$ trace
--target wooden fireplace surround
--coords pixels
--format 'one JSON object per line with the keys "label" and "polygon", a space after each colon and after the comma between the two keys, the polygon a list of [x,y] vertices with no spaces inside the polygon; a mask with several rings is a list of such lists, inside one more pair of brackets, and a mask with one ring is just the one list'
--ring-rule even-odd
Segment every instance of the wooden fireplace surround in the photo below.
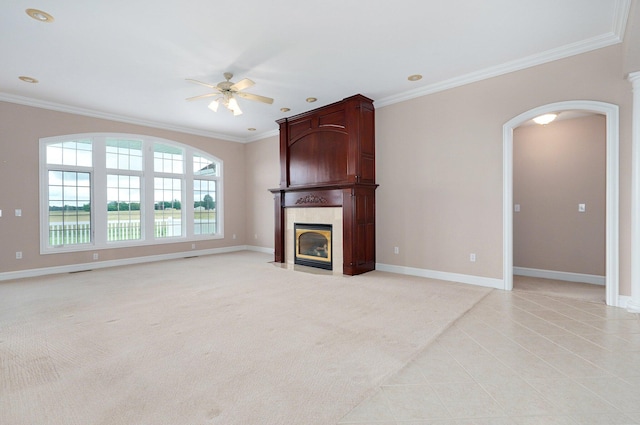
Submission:
{"label": "wooden fireplace surround", "polygon": [[342,207],[343,215],[343,274],[352,275],[364,273],[375,269],[375,191],[377,187],[375,180],[375,113],[372,100],[358,94],[344,99],[339,102],[288,118],[278,120],[280,132],[280,155],[281,179],[279,188],[269,190],[274,194],[275,208],[275,262],[285,263],[285,237],[286,231],[285,208]]}

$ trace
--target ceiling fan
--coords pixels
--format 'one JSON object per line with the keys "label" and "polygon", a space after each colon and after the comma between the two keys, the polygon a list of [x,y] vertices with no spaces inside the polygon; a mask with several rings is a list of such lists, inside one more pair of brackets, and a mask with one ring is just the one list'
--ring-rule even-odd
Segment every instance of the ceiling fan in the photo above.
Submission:
{"label": "ceiling fan", "polygon": [[234,116],[242,114],[242,112],[235,96],[250,100],[269,104],[273,104],[273,99],[263,96],[243,92],[241,91],[256,84],[251,80],[246,78],[241,80],[236,83],[232,83],[233,74],[225,71],[224,76],[226,80],[214,85],[196,80],[192,79],[186,79],[188,81],[205,86],[214,90],[214,92],[192,97],[186,99],[188,101],[217,96],[208,106],[212,110],[216,112],[220,103],[232,112]]}

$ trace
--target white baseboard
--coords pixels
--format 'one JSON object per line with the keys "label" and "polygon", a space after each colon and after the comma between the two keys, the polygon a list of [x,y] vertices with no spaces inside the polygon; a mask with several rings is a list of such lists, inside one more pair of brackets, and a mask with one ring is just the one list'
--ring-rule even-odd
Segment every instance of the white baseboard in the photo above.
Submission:
{"label": "white baseboard", "polygon": [[619,299],[619,307],[626,308],[629,312],[634,313],[640,313],[640,304],[638,303],[633,302],[633,301],[632,297],[628,296],[620,296]]}
{"label": "white baseboard", "polygon": [[274,248],[261,247],[257,246],[252,246],[248,245],[250,246],[246,246],[246,250],[247,250],[264,253],[269,254],[274,254],[275,252]]}
{"label": "white baseboard", "polygon": [[[377,263],[376,270],[400,274],[462,283],[504,290],[504,283],[502,279],[489,278],[462,274],[452,273],[400,266]],[[571,281],[591,283],[599,285],[605,285],[605,278],[600,276],[586,275],[582,274],[557,272],[533,269],[519,268],[514,268],[514,274],[529,276]],[[617,307],[626,309],[633,313],[640,313],[640,305],[635,305],[630,296],[619,295]],[[530,271],[541,272],[535,275],[523,274]],[[590,282],[584,277],[590,277]],[[567,278],[574,278],[577,280],[570,280]]]}
{"label": "white baseboard", "polygon": [[448,281],[468,284],[498,289],[504,289],[504,283],[502,279],[491,278],[469,275],[437,271],[410,267],[399,266],[377,263],[376,266],[376,270],[400,274]]}
{"label": "white baseboard", "polygon": [[98,261],[87,263],[58,266],[7,272],[0,273],[0,281],[40,276],[63,273],[77,272],[103,268],[162,261],[189,257],[242,251],[251,249],[245,245],[238,246],[200,250],[194,250],[158,255],[139,257],[135,257],[115,260],[103,261]]}
{"label": "white baseboard", "polygon": [[518,267],[513,267],[513,274],[515,275],[549,279],[593,284],[598,285],[605,286],[606,282],[605,276],[556,271]]}
{"label": "white baseboard", "polygon": [[[275,249],[255,246],[240,245],[238,246],[180,252],[168,254],[130,258],[114,260],[40,268],[0,273],[0,281],[65,273],[85,271],[96,269],[161,261],[190,257],[235,252],[247,250],[269,254],[273,254]],[[445,272],[409,267],[399,266],[377,263],[376,269],[382,271],[461,283],[498,289],[504,289],[504,284],[502,279],[489,278],[477,276]],[[521,268],[514,267],[514,274],[528,276],[590,283],[604,285],[604,277],[589,275]],[[633,312],[640,313],[640,306],[635,306],[632,302],[632,298],[628,296],[619,296],[619,307],[628,309]]]}

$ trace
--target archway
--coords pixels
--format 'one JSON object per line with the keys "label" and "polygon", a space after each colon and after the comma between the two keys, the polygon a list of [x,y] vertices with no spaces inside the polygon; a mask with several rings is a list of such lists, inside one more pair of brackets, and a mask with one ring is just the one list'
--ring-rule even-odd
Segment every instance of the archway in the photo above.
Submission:
{"label": "archway", "polygon": [[617,105],[595,101],[567,101],[544,105],[525,112],[508,121],[503,127],[503,274],[504,290],[513,290],[513,130],[521,124],[542,114],[570,110],[583,110],[606,115],[606,248],[606,305],[619,306],[619,249],[618,245],[619,223],[619,179],[618,175],[619,163],[619,110]]}

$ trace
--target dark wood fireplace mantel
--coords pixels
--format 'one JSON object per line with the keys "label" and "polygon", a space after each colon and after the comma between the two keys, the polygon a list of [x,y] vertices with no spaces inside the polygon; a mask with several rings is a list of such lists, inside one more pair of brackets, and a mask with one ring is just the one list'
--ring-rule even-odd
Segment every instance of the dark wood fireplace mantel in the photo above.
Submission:
{"label": "dark wood fireplace mantel", "polygon": [[377,187],[375,180],[375,146],[373,101],[361,95],[355,95],[336,103],[288,118],[277,120],[280,127],[280,149],[281,177],[280,188],[269,190],[274,194],[275,208],[275,262],[285,262],[285,208],[342,207],[343,215],[343,273],[349,275],[359,274],[375,269],[375,191]]}

